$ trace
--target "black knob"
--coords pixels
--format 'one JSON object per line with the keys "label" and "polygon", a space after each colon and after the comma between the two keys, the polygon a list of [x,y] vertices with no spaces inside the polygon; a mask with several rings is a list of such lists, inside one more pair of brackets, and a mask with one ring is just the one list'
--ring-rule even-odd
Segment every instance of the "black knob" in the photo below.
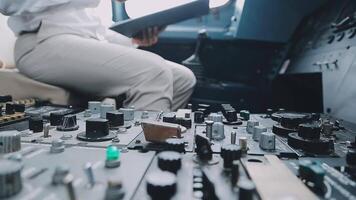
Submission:
{"label": "black knob", "polygon": [[320,125],[316,124],[300,124],[298,128],[298,136],[299,136],[305,139],[314,140],[318,140],[320,139],[321,129]]}
{"label": "black knob", "polygon": [[266,110],[267,117],[271,117],[271,116],[273,113],[273,109],[269,108]]}
{"label": "black knob", "polygon": [[51,112],[50,115],[50,125],[53,126],[58,126],[62,124],[64,116],[64,113],[60,112]]}
{"label": "black knob", "polygon": [[188,129],[190,129],[192,126],[192,120],[189,118],[183,118],[181,119],[177,119],[177,123],[182,126]]}
{"label": "black knob", "polygon": [[352,149],[350,151],[349,149],[346,155],[346,161],[347,165],[352,166],[356,166],[356,150]]}
{"label": "black knob", "polygon": [[[200,110],[200,111],[204,111],[204,115],[206,116],[210,114],[211,113],[210,106],[211,105],[203,104],[198,104],[198,112]],[[201,110],[199,109],[203,109]]]}
{"label": "black knob", "polygon": [[101,119],[88,119],[86,122],[86,137],[91,138],[98,138],[106,136],[109,134],[109,123],[107,119],[103,119],[99,118]]}
{"label": "black knob", "polygon": [[5,112],[7,115],[11,115],[15,113],[14,104],[12,103],[7,103],[5,107]]}
{"label": "black knob", "polygon": [[12,96],[8,95],[4,95],[6,96],[0,96],[0,103],[4,103],[11,102],[13,101]]}
{"label": "black knob", "polygon": [[168,138],[170,139],[167,139],[165,143],[166,145],[165,149],[169,151],[175,151],[181,153],[185,153],[185,141],[181,139],[172,138]]}
{"label": "black knob", "polygon": [[226,111],[226,113],[225,117],[228,122],[236,122],[238,118],[237,117],[237,112],[234,110],[228,110],[230,111]]}
{"label": "black knob", "polygon": [[153,200],[167,200],[172,198],[175,194],[177,190],[177,182],[176,177],[173,173],[169,172],[154,172],[152,173],[147,175],[146,182],[146,186],[147,192],[152,199]]}
{"label": "black knob", "polygon": [[14,104],[14,108],[15,112],[25,113],[23,112],[25,112],[25,108],[26,108],[25,104]]}
{"label": "black knob", "polygon": [[239,190],[239,199],[248,200],[252,200],[255,198],[253,198],[255,190],[255,184],[251,181],[247,179],[241,179],[238,184]]}
{"label": "black knob", "polygon": [[191,110],[192,108],[193,110],[193,105],[191,104],[187,104],[186,108]]}
{"label": "black knob", "polygon": [[299,125],[300,124],[305,122],[306,120],[304,115],[292,114],[288,114],[290,115],[284,114],[286,115],[281,116],[280,121],[281,125],[284,127],[292,129],[296,129]]}
{"label": "black knob", "polygon": [[230,169],[234,160],[239,160],[241,157],[242,151],[240,146],[235,144],[226,144],[221,147],[221,152],[220,154],[224,161],[224,168]]}
{"label": "black knob", "polygon": [[158,154],[158,165],[160,169],[164,171],[168,171],[173,173],[176,174],[181,167],[182,166],[181,155],[180,153],[172,151],[165,151]]}
{"label": "black knob", "polygon": [[163,119],[162,117],[163,122],[170,123],[176,123],[176,117],[175,113],[166,113],[163,117]]}
{"label": "black knob", "polygon": [[61,125],[57,126],[57,130],[60,131],[73,131],[78,129],[80,127],[77,124],[77,120],[76,115],[66,115],[68,116],[64,116],[63,120]]}
{"label": "black knob", "polygon": [[42,132],[43,130],[43,121],[41,117],[33,117],[29,119],[29,130],[33,131],[35,133]]}
{"label": "black knob", "polygon": [[194,122],[197,123],[203,123],[204,121],[204,113],[201,111],[198,111],[194,112]]}
{"label": "black knob", "polygon": [[116,111],[111,111],[106,113],[106,118],[109,122],[109,125],[113,127],[123,126],[124,124],[124,114],[120,112]]}

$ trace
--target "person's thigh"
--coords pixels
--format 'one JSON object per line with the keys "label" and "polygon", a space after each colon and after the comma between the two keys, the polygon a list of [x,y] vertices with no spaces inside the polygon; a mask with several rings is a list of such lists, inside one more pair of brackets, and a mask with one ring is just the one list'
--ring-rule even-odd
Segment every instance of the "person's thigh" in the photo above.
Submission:
{"label": "person's thigh", "polygon": [[[154,102],[152,95],[157,95],[157,99],[165,99],[171,104],[173,93],[173,80],[171,71],[167,69],[165,60],[154,54],[145,51],[91,39],[87,39],[72,35],[64,35],[51,38],[40,44],[31,52],[22,58],[18,63],[20,71],[30,77],[36,80],[82,92],[103,96],[112,96],[125,93],[128,94],[129,101],[140,101],[140,98],[146,99],[147,104]],[[147,101],[147,95],[152,99]]]}
{"label": "person's thigh", "polygon": [[187,102],[192,94],[193,93],[196,82],[196,78],[192,71],[188,68],[184,66],[170,61],[165,61],[168,63],[168,67],[172,70],[173,76],[173,110],[184,107]]}

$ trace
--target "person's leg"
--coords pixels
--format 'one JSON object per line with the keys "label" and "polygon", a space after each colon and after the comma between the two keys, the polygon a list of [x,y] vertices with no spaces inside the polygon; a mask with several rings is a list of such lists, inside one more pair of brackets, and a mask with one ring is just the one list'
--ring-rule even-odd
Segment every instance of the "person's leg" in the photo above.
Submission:
{"label": "person's leg", "polygon": [[173,62],[167,61],[165,61],[169,64],[168,67],[172,70],[173,74],[173,101],[172,110],[176,110],[180,108],[184,108],[188,102],[194,90],[194,89],[196,82],[196,78],[191,70],[186,67]]}
{"label": "person's leg", "polygon": [[[173,90],[173,77],[172,72],[163,58],[151,53],[118,45],[91,39],[87,39],[72,35],[61,35],[49,39],[37,45],[35,49],[17,61],[18,67],[22,73],[36,80],[82,92],[99,96],[116,96],[125,93],[127,98],[124,102],[125,106],[134,105],[137,109],[148,110],[162,110],[166,111],[170,110],[172,106]],[[21,43],[17,43],[16,48],[21,48]]]}

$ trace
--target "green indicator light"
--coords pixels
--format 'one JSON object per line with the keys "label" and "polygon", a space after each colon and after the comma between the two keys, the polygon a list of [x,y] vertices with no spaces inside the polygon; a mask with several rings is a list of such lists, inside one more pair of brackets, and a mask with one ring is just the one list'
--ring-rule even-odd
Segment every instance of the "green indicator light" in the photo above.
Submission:
{"label": "green indicator light", "polygon": [[120,151],[116,146],[108,146],[107,148],[106,155],[106,159],[109,161],[118,160],[120,157],[121,152]]}

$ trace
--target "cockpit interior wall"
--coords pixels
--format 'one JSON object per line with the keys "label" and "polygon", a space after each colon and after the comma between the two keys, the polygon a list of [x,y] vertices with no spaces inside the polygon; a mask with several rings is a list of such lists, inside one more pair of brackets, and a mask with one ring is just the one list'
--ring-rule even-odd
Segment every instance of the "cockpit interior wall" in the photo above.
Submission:
{"label": "cockpit interior wall", "polygon": [[286,72],[288,74],[315,73],[322,73],[323,90],[324,112],[341,119],[352,122],[356,121],[356,42],[356,1],[352,0],[332,0],[326,4],[313,14],[302,22],[300,27],[295,34],[292,44],[292,48],[289,55],[290,63]]}
{"label": "cockpit interior wall", "polygon": [[245,2],[241,18],[236,37],[240,39],[254,40],[258,40],[272,42],[287,42],[295,30],[296,27],[305,16],[309,15],[328,0],[256,0],[245,0]]}

